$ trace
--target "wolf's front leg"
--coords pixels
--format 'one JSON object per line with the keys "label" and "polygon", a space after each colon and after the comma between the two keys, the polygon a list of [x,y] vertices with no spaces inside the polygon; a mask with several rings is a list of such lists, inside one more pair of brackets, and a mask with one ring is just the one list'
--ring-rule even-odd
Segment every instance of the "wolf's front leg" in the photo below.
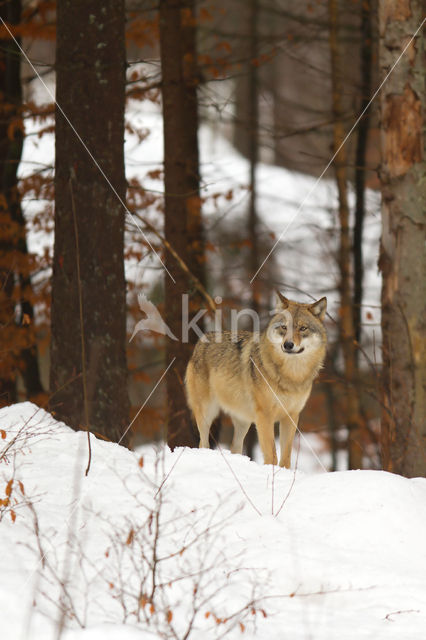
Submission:
{"label": "wolf's front leg", "polygon": [[250,427],[251,422],[241,420],[232,416],[232,420],[234,427],[234,433],[233,440],[231,446],[231,452],[233,453],[242,454],[244,439]]}
{"label": "wolf's front leg", "polygon": [[290,468],[291,462],[291,455],[294,437],[297,427],[299,416],[299,414],[285,414],[280,420],[280,466],[283,467]]}
{"label": "wolf's front leg", "polygon": [[265,416],[264,414],[258,413],[256,416],[256,427],[260,445],[264,459],[264,464],[270,464],[277,465],[277,456],[275,444],[274,429],[274,423],[269,416]]}

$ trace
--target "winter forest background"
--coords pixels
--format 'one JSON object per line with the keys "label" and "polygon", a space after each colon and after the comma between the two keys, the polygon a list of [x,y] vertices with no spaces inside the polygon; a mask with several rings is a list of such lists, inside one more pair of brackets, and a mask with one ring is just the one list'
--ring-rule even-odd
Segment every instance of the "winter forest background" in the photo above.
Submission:
{"label": "winter forest background", "polygon": [[[424,223],[425,201],[423,8],[420,0],[301,0],[179,0],[91,0],[8,0],[0,2],[0,225],[0,407],[29,399],[69,425],[129,445],[166,438],[171,447],[199,443],[185,403],[182,378],[196,337],[191,331],[189,344],[144,331],[128,342],[142,314],[137,297],[144,292],[175,335],[181,335],[181,295],[187,292],[191,315],[207,308],[206,327],[219,308],[227,325],[230,309],[253,308],[266,320],[277,288],[293,300],[308,301],[328,295],[328,359],[300,421],[303,432],[313,434],[317,453],[329,453],[329,469],[385,468],[407,476],[426,476],[425,413],[425,286]],[[226,440],[230,431],[225,418],[213,426],[214,439]],[[248,435],[247,454],[254,456],[255,435]]]}

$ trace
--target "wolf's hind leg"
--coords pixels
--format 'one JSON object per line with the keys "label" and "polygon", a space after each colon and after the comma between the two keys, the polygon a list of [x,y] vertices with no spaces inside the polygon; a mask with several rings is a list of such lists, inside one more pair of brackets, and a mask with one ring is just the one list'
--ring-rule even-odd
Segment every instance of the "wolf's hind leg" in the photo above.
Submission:
{"label": "wolf's hind leg", "polygon": [[200,436],[199,448],[209,448],[209,437],[210,427],[213,421],[217,416],[219,412],[219,408],[216,403],[211,401],[209,404],[204,404],[204,406],[198,405],[197,407],[193,407],[193,411]]}
{"label": "wolf's hind leg", "polygon": [[209,448],[209,433],[211,424],[217,416],[219,412],[219,408],[215,399],[211,397],[209,387],[208,376],[208,372],[204,372],[205,376],[197,375],[191,359],[187,368],[185,380],[188,405],[191,409],[195,419],[200,436],[200,440],[199,447]]}
{"label": "wolf's hind leg", "polygon": [[234,417],[232,417],[232,421],[234,426],[234,434],[231,446],[231,452],[233,453],[242,454],[243,445],[245,437],[250,427],[251,422],[244,421]]}

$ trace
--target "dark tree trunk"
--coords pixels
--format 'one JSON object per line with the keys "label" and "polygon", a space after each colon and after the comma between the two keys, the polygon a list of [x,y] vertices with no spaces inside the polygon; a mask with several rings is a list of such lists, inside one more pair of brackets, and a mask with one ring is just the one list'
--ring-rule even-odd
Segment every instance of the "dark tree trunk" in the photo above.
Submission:
{"label": "dark tree trunk", "polygon": [[[196,62],[195,23],[194,2],[190,0],[160,0],[160,39],[161,51],[164,136],[165,200],[165,236],[196,277],[203,283],[205,279],[204,247],[199,190],[198,131],[197,87],[198,79]],[[174,364],[167,376],[168,430],[168,443],[171,448],[178,446],[196,446],[198,441],[186,403],[184,391],[184,377],[187,363],[192,349],[191,345],[197,338],[194,332],[189,332],[189,342],[182,341],[182,294],[189,293],[189,317],[200,308],[201,300],[191,287],[190,282],[171,255],[166,253],[166,266],[173,275],[175,282],[165,274],[165,312],[167,325],[179,339],[175,341],[168,339],[166,345],[167,365],[175,358]]]}
{"label": "dark tree trunk", "polygon": [[347,161],[345,149],[342,145],[345,135],[343,123],[342,94],[342,72],[340,48],[338,37],[339,19],[338,0],[329,0],[330,40],[332,95],[332,108],[334,121],[333,128],[334,148],[335,152],[340,148],[335,158],[334,163],[339,204],[339,220],[340,232],[338,258],[338,264],[340,279],[339,287],[340,301],[339,326],[344,365],[344,373],[346,385],[345,399],[346,403],[346,424],[348,431],[348,445],[349,469],[355,469],[362,468],[362,446],[361,437],[363,424],[356,384],[356,357],[355,353],[352,296],[351,261],[351,247],[349,221],[349,212],[347,186]]}
{"label": "dark tree trunk", "polygon": [[[258,219],[256,204],[257,192],[256,173],[259,156],[259,110],[258,103],[259,97],[258,74],[256,59],[258,55],[258,39],[257,34],[259,15],[259,9],[258,0],[250,0],[250,58],[248,63],[249,91],[248,112],[249,124],[248,141],[248,157],[250,169],[249,183],[250,193],[248,223],[248,232],[250,244],[250,279],[256,274],[260,265],[259,256]],[[252,285],[252,307],[257,313],[260,309],[260,278],[254,278]]]}
{"label": "dark tree trunk", "polygon": [[330,471],[338,471],[338,461],[339,443],[338,434],[340,425],[339,420],[339,401],[337,397],[335,381],[337,376],[337,365],[336,361],[339,351],[339,343],[337,342],[331,345],[326,358],[324,376],[326,379],[322,384],[325,401],[328,429],[330,442],[331,464]]}
{"label": "dark tree trunk", "polygon": [[[361,319],[364,269],[363,264],[363,233],[365,213],[366,154],[370,120],[370,108],[368,108],[358,125],[358,131],[356,151],[355,167],[355,217],[353,237],[354,277],[354,292],[353,303],[355,339],[359,345],[361,338]],[[366,109],[371,96],[372,56],[372,0],[370,0],[361,4],[361,85],[362,95],[360,107],[361,113]],[[358,364],[360,350],[356,349],[356,359]]]}
{"label": "dark tree trunk", "polygon": [[[124,434],[128,419],[127,377],[125,347],[126,333],[126,310],[123,247],[125,210],[119,200],[124,201],[126,189],[123,158],[125,70],[124,0],[59,0],[57,4],[57,48],[56,59],[58,104],[74,127],[74,131],[60,109],[56,111],[55,240],[52,289],[51,406],[58,417],[77,430],[82,425],[115,441],[128,442]],[[83,140],[99,167],[95,163],[75,133]]]}
{"label": "dark tree trunk", "polygon": [[[258,219],[256,204],[257,194],[256,171],[259,158],[259,82],[256,61],[258,54],[258,32],[259,10],[259,0],[250,0],[249,23],[250,53],[248,63],[248,102],[247,106],[248,116],[248,157],[250,170],[249,183],[250,193],[248,222],[249,256],[249,278],[251,279],[258,271],[260,264],[259,254]],[[252,296],[251,307],[255,312],[260,313],[261,283],[260,277],[255,277],[252,284]],[[257,440],[255,428],[252,424],[245,439],[245,451],[248,456],[253,459],[254,453],[254,447]]]}
{"label": "dark tree trunk", "polygon": [[[18,369],[22,375],[28,398],[42,392],[37,356],[36,341],[33,322],[32,287],[29,272],[28,250],[26,239],[25,221],[22,212],[19,193],[17,172],[21,158],[23,145],[22,94],[20,71],[21,54],[17,45],[11,37],[1,42],[0,53],[0,147],[1,213],[3,230],[0,245],[0,322],[2,326],[0,348],[3,360],[0,376],[0,402],[7,403],[15,401],[15,381]],[[0,7],[0,15],[11,27],[20,23],[21,17],[21,0],[5,1]],[[19,286],[18,307],[14,291]]]}
{"label": "dark tree trunk", "polygon": [[[381,93],[381,139],[382,161],[380,176],[382,187],[382,231],[380,265],[383,279],[382,298],[383,374],[382,455],[384,469],[408,476],[426,476],[426,356],[425,341],[426,319],[426,261],[424,252],[426,199],[425,178],[425,75],[423,38],[421,30],[385,83]],[[388,73],[402,49],[407,45],[422,22],[424,6],[422,0],[406,0],[396,3],[390,0],[379,0],[379,59],[382,76]]]}

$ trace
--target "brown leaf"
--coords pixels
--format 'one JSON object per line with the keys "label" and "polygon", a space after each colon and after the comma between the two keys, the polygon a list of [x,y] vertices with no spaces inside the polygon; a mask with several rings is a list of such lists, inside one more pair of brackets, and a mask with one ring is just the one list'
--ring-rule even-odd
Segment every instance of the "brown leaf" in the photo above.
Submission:
{"label": "brown leaf", "polygon": [[18,132],[24,132],[24,128],[23,121],[20,119],[13,119],[8,126],[7,131],[7,135],[9,140],[14,140],[15,138],[15,133]]}
{"label": "brown leaf", "polygon": [[7,497],[10,497],[12,490],[13,483],[13,479],[10,479],[6,486],[5,493]]}
{"label": "brown leaf", "polygon": [[134,539],[134,530],[135,529],[131,528],[128,535],[126,542],[126,546],[127,545],[133,544],[132,543]]}
{"label": "brown leaf", "polygon": [[139,606],[142,608],[144,608],[148,602],[148,599],[146,595],[145,594],[141,594],[143,595],[139,598]]}
{"label": "brown leaf", "polygon": [[209,22],[213,20],[213,17],[211,13],[207,8],[201,7],[199,11],[199,18],[200,22]]}
{"label": "brown leaf", "polygon": [[161,179],[162,175],[162,170],[160,169],[156,169],[148,172],[147,173],[147,177],[151,178],[152,179],[157,179],[157,180]]}

